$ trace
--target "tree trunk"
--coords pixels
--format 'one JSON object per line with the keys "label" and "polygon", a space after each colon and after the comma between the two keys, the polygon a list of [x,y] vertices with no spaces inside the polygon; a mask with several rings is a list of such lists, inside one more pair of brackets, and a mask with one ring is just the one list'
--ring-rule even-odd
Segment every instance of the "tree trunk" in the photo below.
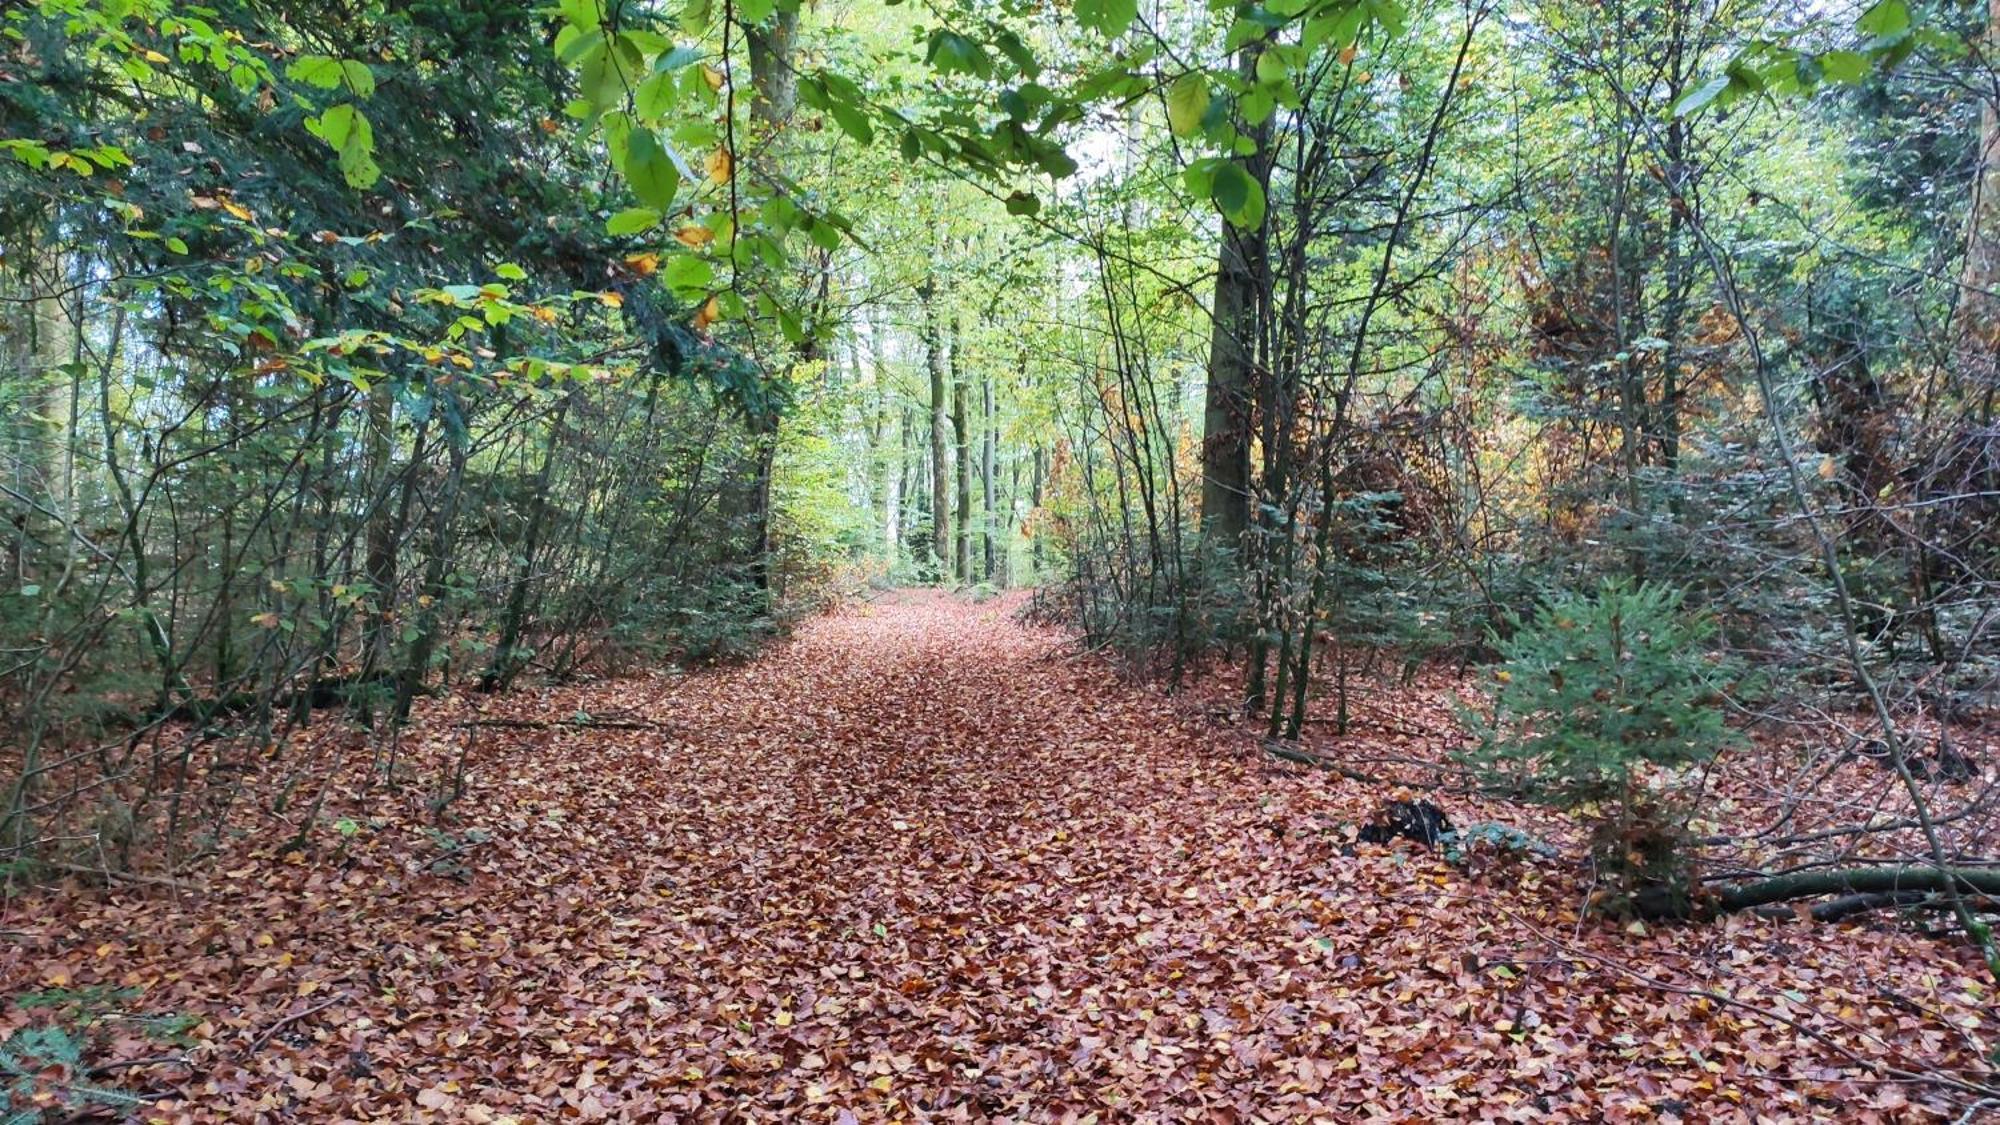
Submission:
{"label": "tree trunk", "polygon": [[771,131],[783,128],[793,114],[796,102],[797,77],[791,61],[798,21],[798,10],[777,10],[762,26],[745,29],[751,67],[753,95],[751,110],[754,119]]}
{"label": "tree trunk", "polygon": [[981,380],[982,402],[981,408],[982,452],[981,474],[983,509],[981,536],[983,551],[983,577],[990,582],[996,574],[995,470],[996,452],[995,413],[993,381],[989,372]]}
{"label": "tree trunk", "polygon": [[[1204,411],[1202,527],[1205,546],[1237,550],[1250,519],[1250,456],[1258,327],[1269,298],[1268,242],[1262,225],[1246,231],[1224,220],[1213,301],[1211,346]],[[1268,178],[1269,119],[1243,131],[1257,145],[1257,154],[1250,158],[1251,174],[1261,183]],[[1238,57],[1240,72],[1254,80],[1256,61],[1263,45],[1257,42],[1243,47]]]}
{"label": "tree trunk", "polygon": [[931,419],[930,430],[931,490],[931,553],[941,575],[950,568],[950,515],[948,429],[950,425],[947,381],[935,303],[935,282],[928,277],[917,292],[923,304],[925,346],[929,380]]}
{"label": "tree trunk", "polygon": [[[1983,75],[1989,86],[1982,101],[1978,167],[1973,178],[1955,336],[1955,349],[1960,378],[1981,399],[1981,424],[1993,422],[1996,395],[2000,395],[2000,76]],[[2000,0],[1989,0],[1987,50],[2000,49]]]}
{"label": "tree trunk", "polygon": [[415,633],[398,683],[393,718],[397,726],[407,722],[415,695],[422,689],[437,642],[440,622],[447,593],[447,580],[455,551],[457,510],[468,456],[462,435],[446,435],[448,467],[432,525]]}
{"label": "tree trunk", "polygon": [[[1043,449],[1037,445],[1033,452],[1030,498],[1030,519],[1034,517],[1044,505],[1045,469],[1047,458]],[[1045,553],[1038,525],[1030,539],[1029,555],[1032,576],[1038,581],[1045,563]]]}
{"label": "tree trunk", "polygon": [[494,691],[508,685],[525,661],[516,651],[523,629],[546,519],[550,507],[549,494],[558,452],[561,447],[561,430],[574,397],[566,395],[550,421],[547,446],[538,473],[520,557],[491,664],[479,684],[482,691]]}
{"label": "tree trunk", "polygon": [[[798,16],[797,10],[776,12],[760,26],[745,28],[752,73],[751,115],[772,141],[786,128],[795,108],[797,83],[792,58]],[[766,404],[749,420],[755,451],[751,521],[752,556],[749,571],[752,584],[761,594],[768,610],[771,598],[771,511],[773,478],[778,450],[780,423],[777,413]],[[797,351],[801,361],[812,358],[811,336]],[[824,300],[826,277],[822,271],[820,296]]]}
{"label": "tree trunk", "polygon": [[[393,386],[386,378],[371,385],[365,419],[367,430],[365,455],[372,509],[368,517],[364,569],[372,612],[362,633],[364,677],[387,665],[390,647],[393,642],[392,616],[396,578],[396,549],[401,521],[390,500],[394,475],[392,430],[393,422]],[[402,509],[407,511],[409,486],[405,485]]]}
{"label": "tree trunk", "polygon": [[972,576],[970,555],[971,477],[973,460],[971,455],[967,389],[965,375],[960,363],[962,337],[960,319],[954,314],[950,330],[951,419],[955,451],[955,540],[954,575],[961,582],[969,582]]}

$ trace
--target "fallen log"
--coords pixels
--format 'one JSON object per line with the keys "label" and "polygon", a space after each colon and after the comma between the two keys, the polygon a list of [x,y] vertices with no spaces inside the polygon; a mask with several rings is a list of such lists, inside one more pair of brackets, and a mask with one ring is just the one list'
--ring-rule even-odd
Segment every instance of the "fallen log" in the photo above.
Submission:
{"label": "fallen log", "polygon": [[[1829,896],[1846,896],[1843,903],[1850,914],[1869,900],[1879,906],[1895,905],[1900,897],[1912,892],[1946,891],[1951,883],[1986,898],[2000,898],[2000,867],[1955,867],[1943,869],[1927,866],[1882,867],[1878,866],[1797,873],[1712,889],[1709,902],[1720,912],[1733,912],[1792,901]],[[1859,896],[1882,896],[1866,900]]]}

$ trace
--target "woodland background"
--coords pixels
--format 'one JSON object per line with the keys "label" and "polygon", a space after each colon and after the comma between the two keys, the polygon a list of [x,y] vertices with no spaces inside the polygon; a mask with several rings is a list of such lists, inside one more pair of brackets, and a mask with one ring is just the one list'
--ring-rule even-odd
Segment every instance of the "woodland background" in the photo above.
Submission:
{"label": "woodland background", "polygon": [[[463,788],[463,759],[405,764],[411,717],[442,698],[750,658],[808,614],[902,585],[1036,589],[1030,613],[1136,677],[1192,690],[1283,758],[1409,788],[1381,826],[1436,840],[1413,791],[1555,805],[1609,915],[1661,919],[1799,903],[1830,920],[1887,912],[1925,940],[1968,944],[1993,970],[2000,584],[2000,4],[1310,0],[1176,5],[1122,0],[371,2],[32,0],[0,18],[0,859],[11,887],[79,873],[115,883],[175,878],[282,824],[280,851],[330,847],[355,825],[331,806],[420,782],[441,818]],[[1487,824],[1477,842],[1510,854],[1548,846],[1525,827]],[[1421,715],[1420,746],[1380,752],[1382,715]]]}

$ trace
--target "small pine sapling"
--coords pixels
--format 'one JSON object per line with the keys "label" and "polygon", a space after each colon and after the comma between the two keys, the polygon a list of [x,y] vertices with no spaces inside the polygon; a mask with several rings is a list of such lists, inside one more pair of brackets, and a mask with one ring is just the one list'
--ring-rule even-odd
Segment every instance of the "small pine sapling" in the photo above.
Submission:
{"label": "small pine sapling", "polygon": [[1590,823],[1592,857],[1602,884],[1598,907],[1668,916],[1687,912],[1692,884],[1685,829],[1690,800],[1674,773],[1712,759],[1735,740],[1725,721],[1720,688],[1728,669],[1706,648],[1715,626],[1707,616],[1685,610],[1680,592],[1660,584],[1609,580],[1593,595],[1564,594],[1541,605],[1528,622],[1513,617],[1511,635],[1498,639],[1491,716],[1466,715],[1479,743],[1464,755],[1467,761],[1531,799],[1581,815]]}

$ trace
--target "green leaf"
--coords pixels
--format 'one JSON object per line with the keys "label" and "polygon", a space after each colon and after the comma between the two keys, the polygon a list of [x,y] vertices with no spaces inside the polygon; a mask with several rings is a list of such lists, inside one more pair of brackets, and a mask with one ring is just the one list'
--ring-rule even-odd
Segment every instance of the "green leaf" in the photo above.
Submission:
{"label": "green leaf", "polygon": [[1266,49],[1257,54],[1255,72],[1258,83],[1274,86],[1284,84],[1290,75],[1283,59],[1276,50]]}
{"label": "green leaf", "polygon": [[1038,77],[1042,69],[1032,52],[1017,35],[1010,31],[1001,31],[994,39],[994,44],[1016,67],[1025,76],[1031,79]]}
{"label": "green leaf", "polygon": [[1683,117],[1698,111],[1712,102],[1730,87],[1732,80],[1727,74],[1712,79],[1682,96],[1673,106],[1671,111],[1674,117]]}
{"label": "green leaf", "polygon": [[1061,179],[1073,174],[1078,170],[1078,163],[1059,147],[1053,147],[1037,154],[1035,158],[1037,165],[1046,173],[1055,179]]}
{"label": "green leaf", "polygon": [[351,102],[330,107],[323,113],[306,121],[307,130],[320,138],[336,151],[340,168],[349,185],[361,189],[369,188],[379,179],[380,171],[373,159],[372,126],[367,117]]}
{"label": "green leaf", "polygon": [[618,54],[612,43],[600,43],[597,47],[585,54],[579,68],[579,92],[594,111],[601,112],[616,105],[622,100],[625,89],[625,75],[620,66]]}
{"label": "green leaf", "polygon": [[1219,164],[1215,169],[1210,189],[1211,198],[1229,221],[1240,229],[1254,228],[1261,224],[1265,208],[1265,196],[1262,188],[1239,161],[1230,160]]}
{"label": "green leaf", "polygon": [[371,98],[377,88],[373,72],[366,64],[356,60],[342,60],[339,64],[342,76],[349,87],[358,98]]}
{"label": "green leaf", "polygon": [[292,62],[285,70],[286,75],[294,80],[323,89],[331,89],[339,86],[342,80],[342,65],[340,60],[325,55],[304,55]]}
{"label": "green leaf", "polygon": [[606,233],[615,236],[634,234],[657,227],[661,220],[661,213],[656,209],[641,207],[622,210],[611,217],[606,224]]}
{"label": "green leaf", "polygon": [[1907,34],[1911,25],[1910,14],[1905,0],[1878,0],[1857,19],[1855,26],[1858,32],[1881,39],[1890,39]]}
{"label": "green leaf", "polygon": [[829,104],[829,111],[840,128],[851,137],[863,144],[872,144],[874,137],[872,126],[865,112],[851,104],[836,101]]}
{"label": "green leaf", "polygon": [[1277,106],[1277,99],[1268,88],[1259,86],[1246,91],[1238,100],[1238,108],[1245,122],[1252,125],[1260,124],[1271,117]]}
{"label": "green leaf", "polygon": [[26,598],[33,598],[39,595],[41,589],[39,585],[33,584],[29,584],[21,587],[19,591],[19,596]]}
{"label": "green leaf", "polygon": [[1407,13],[1403,5],[1396,0],[1363,0],[1361,7],[1365,10],[1368,17],[1381,26],[1389,36],[1396,37],[1402,35],[1407,26]]}
{"label": "green leaf", "polygon": [[1125,31],[1138,16],[1138,0],[1078,0],[1074,8],[1078,22],[1086,28],[1098,31],[1108,38],[1117,36]]}
{"label": "green leaf", "polygon": [[941,28],[931,34],[925,61],[942,73],[964,73],[983,78],[991,75],[991,59],[982,46],[966,36]]}
{"label": "green leaf", "polygon": [[1197,131],[1210,103],[1210,93],[1206,78],[1198,72],[1188,72],[1177,79],[1169,88],[1166,95],[1166,110],[1171,131],[1176,135],[1187,136]]}
{"label": "green leaf", "polygon": [[714,284],[714,268],[708,260],[691,255],[683,254],[668,259],[662,267],[660,275],[664,283],[678,295],[684,296],[698,292],[704,292]]}
{"label": "green leaf", "polygon": [[666,72],[654,74],[640,84],[635,93],[635,110],[640,118],[650,123],[660,122],[673,110],[678,90],[673,74]]}
{"label": "green leaf", "polygon": [[663,212],[672,207],[680,179],[680,173],[651,131],[640,129],[630,133],[624,165],[625,175],[635,194],[644,203]]}
{"label": "green leaf", "polygon": [[1862,81],[1868,73],[1869,65],[1867,57],[1859,52],[1848,50],[1834,50],[1819,56],[1819,62],[1825,77],[1834,81],[1851,84]]}
{"label": "green leaf", "polygon": [[528,273],[520,266],[511,262],[499,264],[495,271],[496,275],[502,279],[519,281],[526,279]]}
{"label": "green leaf", "polygon": [[573,65],[586,54],[600,46],[604,39],[603,32],[595,28],[581,29],[574,25],[566,25],[558,31],[553,45],[558,59],[566,65]]}
{"label": "green leaf", "polygon": [[1005,208],[1008,213],[1014,215],[1032,216],[1038,213],[1041,205],[1037,196],[1030,192],[1017,190],[1009,195],[1005,201]]}

